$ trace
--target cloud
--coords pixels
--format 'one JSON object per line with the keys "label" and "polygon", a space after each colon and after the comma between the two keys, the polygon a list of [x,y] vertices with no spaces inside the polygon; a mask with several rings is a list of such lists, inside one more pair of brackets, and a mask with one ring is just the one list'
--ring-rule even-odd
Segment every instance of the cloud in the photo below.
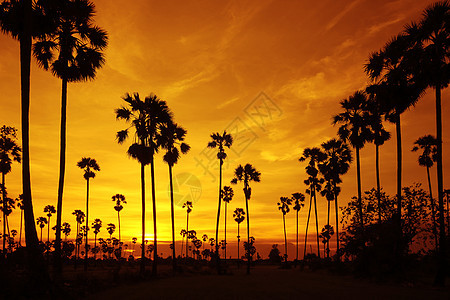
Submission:
{"label": "cloud", "polygon": [[354,1],[348,5],[326,25],[325,30],[328,31],[334,27],[343,17],[357,5],[360,1],[361,0],[356,0]]}

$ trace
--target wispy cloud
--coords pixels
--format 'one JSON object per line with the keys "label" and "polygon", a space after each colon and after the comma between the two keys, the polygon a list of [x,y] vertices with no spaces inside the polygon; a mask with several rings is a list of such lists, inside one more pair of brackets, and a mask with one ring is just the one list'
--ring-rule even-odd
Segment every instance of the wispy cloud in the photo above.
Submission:
{"label": "wispy cloud", "polygon": [[354,1],[348,5],[338,14],[328,23],[326,27],[326,31],[328,31],[334,27],[341,19],[357,5],[360,1],[361,0],[356,0]]}

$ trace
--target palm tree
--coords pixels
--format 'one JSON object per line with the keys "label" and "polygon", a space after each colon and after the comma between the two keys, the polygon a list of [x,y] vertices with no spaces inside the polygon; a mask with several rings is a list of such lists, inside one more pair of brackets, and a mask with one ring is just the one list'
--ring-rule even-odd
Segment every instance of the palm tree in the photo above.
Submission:
{"label": "palm tree", "polygon": [[46,218],[44,217],[38,217],[36,220],[37,224],[40,228],[40,240],[42,244],[42,233],[43,229],[48,222]]}
{"label": "palm tree", "polygon": [[[334,200],[335,204],[336,232],[336,246],[337,259],[340,259],[339,244],[339,222],[337,198],[340,192],[340,187],[337,185],[342,182],[340,176],[346,174],[349,170],[352,159],[351,152],[347,144],[345,144],[342,140],[332,139],[321,144],[323,152],[326,154],[326,158],[319,165],[319,169],[327,182],[324,189],[321,193],[326,197],[328,204],[327,225],[329,225],[330,207],[330,201]],[[329,250],[329,238],[326,243]]]}
{"label": "palm tree", "polygon": [[167,123],[162,125],[161,128],[162,145],[163,149],[166,149],[163,159],[169,166],[170,197],[171,203],[171,210],[172,232],[172,241],[173,271],[176,272],[176,260],[175,237],[175,221],[174,210],[173,189],[173,185],[172,170],[173,166],[177,163],[180,157],[180,153],[185,154],[190,150],[190,146],[183,142],[187,133],[185,129],[178,125],[172,122]]}
{"label": "palm tree", "polygon": [[[260,182],[261,173],[255,169],[252,165],[247,163],[244,167],[240,164],[235,170],[234,177],[231,181],[232,184],[237,184],[238,181],[244,183],[244,189],[243,187],[244,194],[246,201],[247,227],[247,245],[250,245],[250,231],[249,214],[249,210],[248,203],[251,197],[251,188],[249,184],[252,181],[256,182]],[[251,262],[250,247],[247,247],[247,252],[248,250],[247,257],[248,257],[247,274],[250,274],[250,266]],[[217,250],[217,245],[216,248]]]}
{"label": "palm tree", "polygon": [[239,247],[240,241],[240,233],[239,231],[240,227],[240,223],[242,223],[245,219],[245,212],[243,208],[237,208],[234,210],[233,217],[234,219],[237,223],[237,237],[238,243],[237,248],[238,268],[239,266],[240,258],[239,251],[240,245]]}
{"label": "palm tree", "polygon": [[101,226],[102,228],[102,221],[100,219],[96,218],[92,224],[92,228],[95,230],[93,231],[95,236],[94,241],[94,249],[96,249],[94,253],[94,261],[96,258],[97,249],[96,243],[97,239],[97,235],[100,231]]}
{"label": "palm tree", "polygon": [[[423,59],[420,66],[425,66],[427,85],[435,89],[436,107],[436,127],[437,149],[437,169],[438,189],[439,211],[440,236],[439,241],[440,248],[439,255],[438,272],[435,280],[436,284],[444,285],[445,279],[445,260],[446,252],[444,210],[443,167],[442,128],[441,90],[447,87],[449,82],[448,69],[449,64],[448,60],[449,56],[448,46],[448,42],[450,35],[449,25],[450,5],[449,1],[439,1],[427,7],[423,13],[423,18],[419,23],[416,31],[419,35],[411,34],[418,39],[420,44],[423,48]],[[409,33],[414,32],[414,26],[411,26]]]}
{"label": "palm tree", "polygon": [[[369,103],[367,107],[367,111],[369,116],[369,125],[371,129],[373,136],[373,141],[376,147],[376,173],[377,189],[378,211],[378,221],[381,225],[381,185],[380,181],[379,158],[379,147],[389,140],[391,136],[390,132],[386,131],[384,128],[382,120],[382,110],[381,103],[382,101],[378,100],[375,93],[372,93],[372,89],[373,88],[369,87],[365,89],[369,96]],[[336,226],[337,235],[339,238],[338,228]]]}
{"label": "palm tree", "polygon": [[116,204],[114,207],[118,214],[118,221],[119,237],[119,241],[121,241],[121,237],[120,222],[120,212],[123,208],[123,205],[121,204],[126,204],[125,196],[121,194],[117,194],[112,196],[112,201],[116,203]]}
{"label": "palm tree", "polygon": [[107,223],[107,228],[106,228],[109,235],[110,235],[110,239],[112,239],[112,235],[115,231],[116,227],[115,224],[111,223],[109,223],[108,225]]}
{"label": "palm tree", "polygon": [[287,249],[287,238],[286,231],[285,216],[290,210],[289,206],[292,205],[292,199],[287,197],[280,197],[280,202],[277,203],[278,207],[278,209],[282,212],[283,220],[284,233],[285,245],[285,253],[284,258],[285,256],[285,263],[287,263],[288,252]]}
{"label": "palm tree", "polygon": [[85,264],[84,268],[86,272],[87,270],[88,246],[88,233],[89,229],[88,225],[89,205],[89,179],[91,178],[95,178],[96,174],[95,171],[100,171],[100,168],[96,160],[89,157],[83,157],[77,164],[78,167],[84,171],[84,175],[83,175],[86,180],[87,184],[86,205],[86,226],[85,249]]}
{"label": "palm tree", "polygon": [[[186,237],[187,233],[188,232],[184,229],[183,228],[180,232],[181,237],[182,235],[182,239],[181,250],[180,255],[182,258],[183,252],[183,248],[184,238]],[[187,245],[186,246],[187,248]]]}
{"label": "palm tree", "polygon": [[23,194],[20,194],[18,198],[16,198],[17,205],[20,210],[21,215],[20,216],[20,222],[19,239],[19,246],[21,246],[22,235],[23,221],[23,212],[24,208],[23,203]]}
{"label": "palm tree", "polygon": [[323,161],[327,157],[317,146],[312,148],[305,148],[302,156],[298,161],[302,162],[309,158],[309,162],[305,169],[307,174],[309,177],[304,182],[308,187],[306,193],[310,195],[310,200],[309,209],[306,228],[305,240],[304,259],[306,255],[307,237],[312,203],[313,198],[314,200],[315,215],[316,225],[316,235],[318,252],[318,256],[320,259],[320,252],[319,235],[318,222],[317,205],[316,192],[319,192],[321,189],[321,185],[324,181],[324,179],[318,177],[319,172],[316,166]]}
{"label": "palm tree", "polygon": [[67,240],[67,238],[70,234],[71,230],[71,227],[69,223],[65,222],[62,225],[62,232],[65,236],[65,240]]}
{"label": "palm tree", "polygon": [[[152,273],[154,277],[157,273],[157,232],[155,180],[154,167],[154,156],[158,151],[162,144],[161,127],[166,123],[171,122],[172,116],[170,111],[165,101],[161,100],[155,95],[151,95],[147,97],[142,101],[136,92],[133,97],[128,94],[123,98],[129,105],[129,108],[123,107],[116,110],[116,119],[123,119],[128,122],[131,122],[135,130],[135,140],[128,150],[128,154],[132,157],[138,160],[141,164],[142,207],[142,244],[143,246],[145,239],[145,193],[144,166],[150,163],[151,170],[152,192],[153,219],[154,235],[154,257],[152,267]],[[122,143],[127,139],[129,128],[128,128],[117,133],[118,142]],[[140,272],[143,277],[146,264],[142,259],[141,264]],[[142,258],[145,257],[145,248],[142,246]]]}
{"label": "palm tree", "polygon": [[305,196],[301,193],[293,193],[291,198],[294,203],[293,209],[296,211],[296,261],[298,261],[298,215],[301,208],[304,207]]}
{"label": "palm tree", "polygon": [[420,149],[423,151],[419,156],[418,161],[420,166],[426,167],[427,172],[427,176],[429,188],[431,207],[432,211],[433,233],[435,237],[435,246],[438,251],[438,239],[437,226],[435,216],[435,205],[434,200],[432,194],[432,189],[430,175],[430,169],[434,164],[437,158],[437,147],[438,141],[434,136],[430,135],[426,135],[417,139],[414,143],[415,146],[411,149],[414,153]]}
{"label": "palm tree", "polygon": [[52,214],[56,213],[55,207],[52,205],[48,205],[44,207],[44,212],[47,212],[48,222],[48,241],[49,243],[49,239],[50,223],[50,219],[52,215]]}
{"label": "palm tree", "polygon": [[79,238],[80,233],[80,229],[81,225],[84,221],[85,217],[85,213],[80,210],[74,210],[74,212],[72,212],[72,215],[75,215],[77,224],[76,235],[76,248],[77,246],[76,252],[75,269],[77,266],[78,257],[79,251],[79,243],[77,242]]}
{"label": "palm tree", "polygon": [[[105,62],[104,55],[102,52],[106,48],[108,39],[107,34],[104,30],[99,27],[94,25],[95,5],[89,0],[67,0],[55,3],[56,20],[55,27],[51,33],[40,37],[37,42],[33,45],[33,54],[37,61],[39,66],[46,70],[50,70],[54,75],[62,80],[61,107],[60,142],[60,161],[57,210],[57,228],[61,228],[62,204],[65,172],[66,138],[67,100],[67,88],[68,82],[73,82],[86,81],[95,78],[96,72]],[[60,231],[57,229],[55,248],[57,258],[60,253],[60,244],[61,240]]]}
{"label": "palm tree", "polygon": [[224,237],[225,243],[225,262],[227,257],[227,252],[227,241],[226,237],[227,231],[226,227],[227,221],[227,206],[228,204],[232,199],[234,195],[233,189],[232,188],[228,186],[224,186],[223,190],[222,188],[222,193],[221,197],[223,200],[225,204],[225,224],[224,228],[225,228],[224,234],[225,238]]}
{"label": "palm tree", "polygon": [[[5,177],[11,170],[12,161],[21,162],[21,149],[16,143],[17,138],[16,134],[17,130],[13,127],[3,125],[0,129],[0,171],[2,175],[1,190],[2,188],[2,199],[4,200],[7,198],[6,193]],[[3,201],[2,212],[3,210],[3,250],[5,249],[6,237],[5,233],[6,231],[6,221],[7,201]]]}
{"label": "palm tree", "polygon": [[[187,225],[186,226],[186,233],[190,233],[189,232],[189,226],[188,228],[189,222],[189,215],[192,210],[193,206],[192,202],[191,201],[187,201],[183,204],[182,208],[186,208],[187,217],[186,218]],[[186,234],[186,252],[185,256],[187,259],[188,255],[188,241],[189,237],[188,234]]]}
{"label": "palm tree", "polygon": [[220,216],[222,189],[222,168],[224,159],[226,159],[227,155],[225,151],[225,147],[230,148],[233,143],[233,139],[231,135],[225,131],[221,135],[219,132],[211,134],[211,140],[208,144],[208,148],[218,148],[217,158],[219,159],[219,194],[218,209],[216,225],[216,235],[215,240],[217,241],[215,251],[217,262],[218,272],[220,272],[220,264],[219,247],[218,243],[219,239],[218,237]]}
{"label": "palm tree", "polygon": [[338,135],[343,141],[347,141],[354,147],[356,152],[357,168],[358,201],[358,208],[361,228],[364,228],[364,220],[362,208],[361,174],[360,159],[360,151],[364,146],[365,143],[372,140],[373,136],[368,121],[367,104],[368,106],[367,95],[361,91],[356,91],[353,95],[348,98],[341,101],[340,104],[344,112],[334,116],[333,119],[333,125],[341,124],[338,131]]}

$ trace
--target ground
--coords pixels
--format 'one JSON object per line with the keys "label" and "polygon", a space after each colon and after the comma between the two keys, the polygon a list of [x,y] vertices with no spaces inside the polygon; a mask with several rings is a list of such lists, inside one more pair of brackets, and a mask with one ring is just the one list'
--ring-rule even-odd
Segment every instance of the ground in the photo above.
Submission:
{"label": "ground", "polygon": [[322,270],[316,271],[302,271],[298,268],[284,269],[274,266],[257,266],[251,270],[251,275],[245,275],[245,267],[238,268],[231,268],[228,275],[217,275],[210,271],[187,273],[175,276],[169,275],[169,271],[162,266],[163,276],[157,279],[137,282],[131,282],[103,290],[93,291],[86,299],[216,299],[428,299],[450,299],[450,288],[433,288],[426,279],[420,283],[404,283],[400,284],[390,283],[376,283],[366,279],[358,279],[351,276],[334,275]]}

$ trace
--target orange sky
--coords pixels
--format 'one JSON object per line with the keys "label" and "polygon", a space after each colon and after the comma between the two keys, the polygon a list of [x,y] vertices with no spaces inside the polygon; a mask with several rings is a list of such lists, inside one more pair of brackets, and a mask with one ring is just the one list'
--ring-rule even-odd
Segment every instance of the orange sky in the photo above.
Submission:
{"label": "orange sky", "polygon": [[[400,0],[396,1],[197,1],[135,1],[131,4],[104,0],[95,2],[97,11],[96,23],[109,32],[109,45],[106,51],[106,63],[93,82],[69,84],[68,102],[67,163],[62,220],[76,225],[71,211],[85,208],[85,181],[75,163],[84,155],[97,159],[101,169],[91,184],[90,221],[99,217],[105,223],[118,223],[111,196],[117,193],[125,194],[128,202],[122,212],[122,237],[140,236],[140,171],[138,163],[128,158],[125,153],[128,145],[117,145],[115,131],[125,128],[125,124],[115,120],[114,109],[122,104],[121,96],[128,92],[139,92],[143,97],[152,92],[168,102],[177,122],[188,130],[187,141],[192,148],[174,169],[174,174],[189,173],[197,177],[201,185],[201,194],[191,214],[189,226],[199,234],[214,235],[217,201],[217,160],[213,161],[207,173],[197,162],[209,163],[203,154],[211,133],[227,129],[238,133],[224,169],[224,182],[228,183],[237,164],[252,163],[262,174],[260,183],[253,184],[250,206],[251,235],[255,236],[257,243],[282,243],[282,219],[276,205],[279,197],[305,191],[304,178],[304,165],[297,162],[304,148],[316,146],[335,136],[336,130],[331,124],[331,116],[339,112],[339,101],[365,86],[367,81],[362,68],[370,52],[377,50],[409,21],[418,19],[423,9],[433,1]],[[49,204],[56,205],[59,161],[60,80],[40,69],[33,62],[31,94],[31,162],[33,198],[35,217],[44,216],[43,207]],[[435,132],[434,104],[433,91],[429,91],[415,108],[402,115],[404,155],[404,185],[425,181],[425,170],[417,165],[417,153],[411,153],[412,143],[420,136]],[[0,34],[0,89],[2,93],[0,116],[2,123],[20,128],[19,48],[17,41]],[[170,240],[170,213],[167,166],[158,155],[156,163],[159,240]],[[386,191],[393,195],[395,190],[395,137],[381,148],[381,181]],[[362,150],[363,190],[375,186],[374,146],[369,144]],[[340,205],[344,205],[356,191],[355,167],[344,176]],[[236,223],[231,219],[232,209],[245,206],[242,187],[237,185],[229,210],[229,237],[236,237]],[[20,191],[20,165],[14,164],[12,173],[7,176],[7,187],[11,197],[16,197]],[[445,117],[450,111],[445,101],[449,94],[444,91],[444,152],[448,141],[449,124]],[[295,213],[287,215],[288,237],[293,243],[295,230]],[[323,228],[326,218],[326,200],[319,198],[319,227]],[[184,228],[185,212],[178,206],[176,210],[176,233]],[[151,199],[147,198],[147,237],[152,238]],[[262,103],[270,103],[272,115],[262,118],[253,114],[258,107],[264,113]],[[300,232],[304,232],[307,208],[300,213]],[[19,211],[15,211],[10,218],[12,227],[18,227]],[[444,154],[444,171],[450,167],[450,159]],[[243,223],[241,236],[245,236],[246,227]],[[106,229],[102,228],[100,235],[106,237]],[[433,168],[433,185],[436,186],[435,173]],[[188,193],[185,185],[180,193]],[[266,257],[266,250],[259,253]]]}

